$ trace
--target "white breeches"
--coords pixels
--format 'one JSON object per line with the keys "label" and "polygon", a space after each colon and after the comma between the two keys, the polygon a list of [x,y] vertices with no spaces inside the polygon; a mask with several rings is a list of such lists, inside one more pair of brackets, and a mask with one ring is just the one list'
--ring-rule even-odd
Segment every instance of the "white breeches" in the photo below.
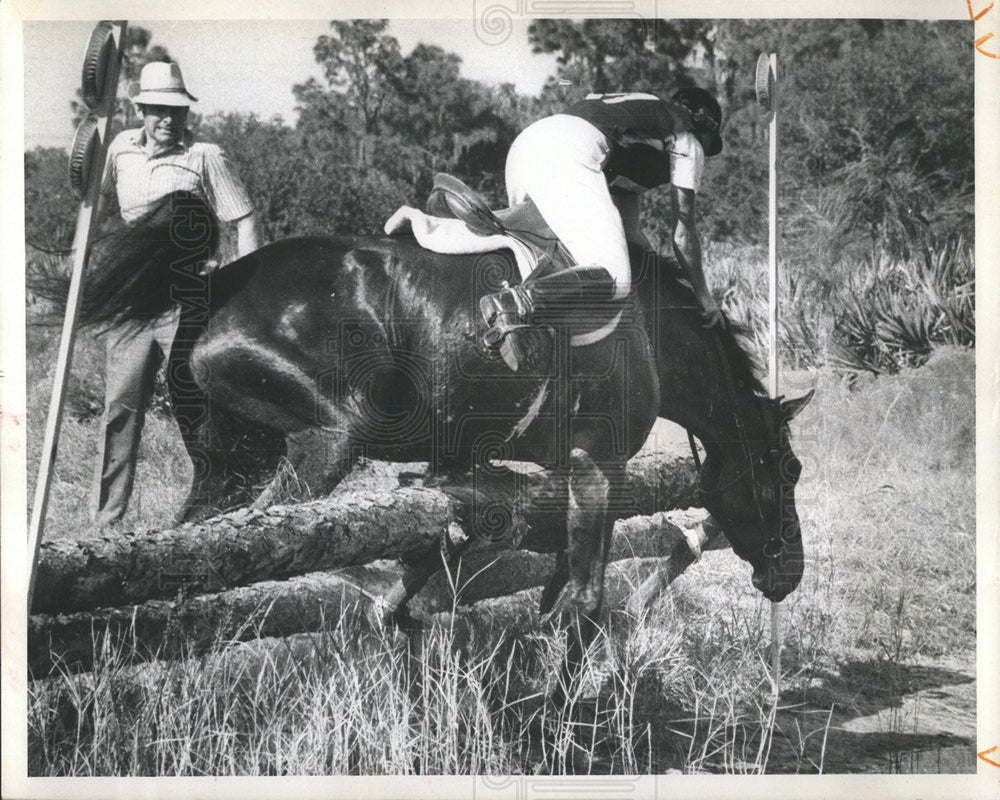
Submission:
{"label": "white breeches", "polygon": [[630,289],[631,273],[625,233],[620,215],[612,200],[602,169],[609,152],[609,144],[605,136],[589,122],[574,116],[561,114],[541,119],[528,127],[513,141],[506,162],[505,179],[510,205],[521,203],[530,197],[545,220],[580,266],[601,266],[607,269],[616,282],[615,298],[623,298]]}

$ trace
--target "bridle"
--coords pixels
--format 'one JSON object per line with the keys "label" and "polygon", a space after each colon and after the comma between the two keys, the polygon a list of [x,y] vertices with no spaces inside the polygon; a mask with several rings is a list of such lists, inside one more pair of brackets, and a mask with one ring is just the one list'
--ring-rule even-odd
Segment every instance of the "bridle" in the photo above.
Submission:
{"label": "bridle", "polygon": [[[710,497],[720,495],[744,478],[749,472],[752,493],[759,520],[763,521],[764,517],[763,509],[759,491],[757,484],[755,466],[757,462],[752,455],[743,423],[734,412],[733,417],[736,427],[741,448],[745,461],[745,466],[730,480],[726,484],[709,489],[698,489],[702,494]],[[768,451],[772,456],[776,456],[778,452],[774,447]]]}
{"label": "bridle", "polygon": [[[699,488],[700,495],[707,498],[718,497],[749,475],[752,495],[758,518],[763,524],[764,518],[763,505],[756,477],[755,465],[763,463],[763,456],[759,461],[753,457],[744,424],[737,413],[733,410],[733,419],[745,461],[745,465],[738,471],[736,475],[724,484],[708,489]],[[780,528],[770,535],[761,548],[763,555],[770,560],[778,559],[783,550],[783,543]],[[726,380],[731,397],[736,397],[735,385],[723,351],[721,362],[725,367]],[[696,450],[693,436],[689,433],[689,441],[697,469],[701,471],[701,461]],[[771,447],[767,450],[771,458],[778,458],[780,452],[777,447]],[[721,343],[715,338],[716,347],[721,350]],[[770,430],[770,425],[765,422],[765,426]]]}

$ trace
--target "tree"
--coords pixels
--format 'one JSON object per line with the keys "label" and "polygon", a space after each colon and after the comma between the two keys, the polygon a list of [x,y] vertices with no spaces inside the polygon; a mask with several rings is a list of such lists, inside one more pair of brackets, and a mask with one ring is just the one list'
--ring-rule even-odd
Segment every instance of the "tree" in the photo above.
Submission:
{"label": "tree", "polygon": [[324,67],[325,83],[314,79],[293,87],[298,104],[302,156],[310,160],[312,174],[336,184],[338,225],[346,218],[355,230],[376,230],[400,203],[422,206],[430,189],[434,172],[448,170],[498,200],[504,159],[524,115],[524,103],[511,86],[494,88],[461,76],[461,57],[438,46],[420,43],[405,57],[382,19],[330,23],[334,33],[320,37],[313,52]]}
{"label": "tree", "polygon": [[[444,170],[454,172],[477,187],[489,176],[502,171],[507,150],[518,129],[514,121],[503,113],[515,109],[511,88],[494,90],[480,83],[460,76],[461,58],[438,47],[420,43],[405,57],[394,90],[386,105],[386,131],[391,135],[392,143],[386,143],[386,153],[393,159],[401,159],[411,168],[409,177],[419,195],[426,196],[433,172]],[[390,173],[394,170],[393,161],[389,159],[381,166]]]}
{"label": "tree", "polygon": [[[791,182],[783,210],[793,223],[809,221],[807,235],[795,237],[792,246],[807,252],[827,252],[833,257],[858,257],[878,246],[894,257],[904,258],[927,237],[957,231],[972,232],[971,200],[974,182],[973,133],[973,50],[967,48],[961,23],[910,21],[861,22],[844,20],[818,30],[799,21],[784,24],[783,37],[792,57],[781,56],[784,63],[781,92],[783,115],[781,168]],[[812,220],[798,220],[804,210]]]}
{"label": "tree", "polygon": [[[373,20],[362,19],[346,21],[334,20],[330,24],[334,34],[320,36],[313,49],[316,62],[324,66],[324,74],[331,92],[323,91],[315,80],[292,87],[300,106],[314,106],[317,100],[324,100],[329,114],[348,129],[352,129],[351,116],[361,121],[360,133],[357,137],[357,165],[363,169],[368,165],[374,140],[380,131],[384,103],[397,84],[402,61],[397,40],[385,33],[388,23],[386,19]],[[303,125],[308,126],[316,121],[315,115],[307,113]],[[330,97],[333,92],[341,97]]]}
{"label": "tree", "polygon": [[634,19],[588,19],[579,22],[549,19],[536,21],[529,26],[529,40],[535,53],[558,53],[558,78],[572,81],[587,91],[609,92],[662,90],[689,82],[688,63],[708,26],[702,21],[677,21]]}

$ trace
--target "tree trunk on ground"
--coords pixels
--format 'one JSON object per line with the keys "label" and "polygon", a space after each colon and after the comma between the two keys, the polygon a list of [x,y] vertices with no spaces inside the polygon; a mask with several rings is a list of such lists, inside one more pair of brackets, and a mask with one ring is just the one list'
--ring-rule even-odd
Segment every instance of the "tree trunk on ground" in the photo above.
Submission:
{"label": "tree trunk on ground", "polygon": [[[314,573],[281,581],[264,581],[250,586],[175,602],[152,600],[137,606],[61,615],[34,615],[29,619],[28,664],[35,679],[51,673],[57,664],[69,670],[92,669],[97,636],[124,656],[141,660],[196,655],[227,641],[282,636],[319,629],[345,616],[367,608],[372,598],[383,594],[401,574],[402,568],[390,561],[325,573]],[[705,512],[691,511],[620,520],[614,536],[607,579],[609,604],[621,604],[623,576],[628,575],[635,605],[647,604],[697,558],[688,541],[692,534],[704,536]],[[436,615],[454,608],[497,597],[490,618],[508,608],[510,622],[531,618],[538,601],[529,589],[545,582],[553,569],[554,555],[494,551],[468,554],[454,579],[459,591],[457,599],[443,572],[411,601],[411,611],[421,616]],[[456,619],[466,619],[466,611],[460,611]]]}
{"label": "tree trunk on ground", "polygon": [[[320,500],[259,511],[245,509],[171,530],[42,543],[40,550],[32,613],[76,612],[103,606],[118,606],[224,590],[261,581],[362,564],[385,558],[401,558],[427,552],[445,540],[489,538],[541,551],[554,551],[565,534],[566,482],[546,472],[523,474],[510,472],[488,487],[450,485],[443,491],[418,487],[403,487],[390,490],[341,492]],[[615,511],[621,517],[692,505],[696,476],[689,459],[674,457],[656,458],[646,456],[629,462],[628,506]],[[512,523],[493,531],[497,519]]]}

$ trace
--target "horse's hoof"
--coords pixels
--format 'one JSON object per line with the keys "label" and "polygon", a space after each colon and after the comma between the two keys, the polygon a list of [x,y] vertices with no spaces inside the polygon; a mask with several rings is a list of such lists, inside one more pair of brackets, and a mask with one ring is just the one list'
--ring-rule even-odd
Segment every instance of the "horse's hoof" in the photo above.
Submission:
{"label": "horse's hoof", "polygon": [[263,511],[274,504],[274,491],[269,487],[264,489],[260,495],[250,504],[249,508],[253,511]]}

